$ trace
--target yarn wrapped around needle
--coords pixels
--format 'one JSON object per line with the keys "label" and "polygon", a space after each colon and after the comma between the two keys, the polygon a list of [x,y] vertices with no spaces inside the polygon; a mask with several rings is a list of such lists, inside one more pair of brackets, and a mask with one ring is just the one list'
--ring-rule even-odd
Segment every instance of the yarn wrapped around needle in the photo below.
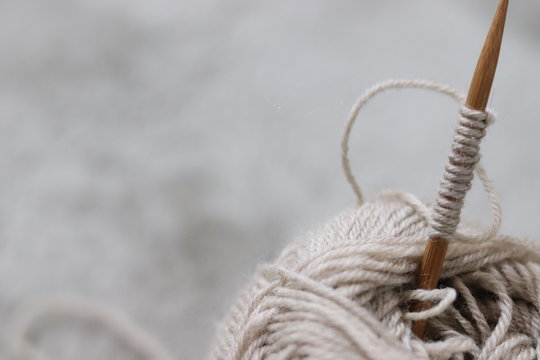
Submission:
{"label": "yarn wrapped around needle", "polygon": [[[493,214],[493,224],[486,230],[463,220],[449,245],[441,276],[440,288],[432,290],[414,289],[418,266],[428,237],[433,233],[433,208],[410,194],[399,191],[387,191],[366,202],[352,173],[348,157],[348,144],[352,127],[362,107],[376,94],[391,88],[421,88],[443,93],[463,104],[464,96],[445,85],[419,80],[392,80],[377,85],[365,92],[354,106],[346,127],[342,145],[344,170],[357,198],[358,206],[344,212],[287,246],[275,262],[262,266],[234,305],[221,327],[210,355],[211,360],[302,359],[529,359],[540,359],[540,248],[525,241],[498,233],[501,217],[500,205],[482,166],[477,164],[475,171],[489,198]],[[411,331],[412,322],[429,319],[425,338],[419,338]],[[494,117],[489,111],[471,114],[461,111],[462,118],[476,117],[489,126]],[[412,301],[430,302],[432,306],[421,312],[411,312],[410,305]]]}

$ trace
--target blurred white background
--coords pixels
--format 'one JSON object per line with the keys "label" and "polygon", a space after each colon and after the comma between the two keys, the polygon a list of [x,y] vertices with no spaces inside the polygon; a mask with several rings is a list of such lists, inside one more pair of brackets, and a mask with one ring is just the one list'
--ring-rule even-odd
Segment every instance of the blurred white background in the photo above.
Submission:
{"label": "blurred white background", "polygon": [[[497,1],[446,0],[376,1],[367,0],[239,1],[108,0],[0,1],[0,329],[4,340],[14,311],[23,301],[53,294],[68,294],[121,308],[179,359],[202,359],[206,356],[216,325],[259,262],[272,259],[292,238],[355,202],[340,169],[339,146],[344,121],[354,101],[366,87],[386,78],[417,77],[446,82],[465,92]],[[499,116],[483,146],[483,161],[503,202],[505,232],[536,240],[540,230],[539,215],[540,173],[540,2],[533,0],[511,2],[505,38],[491,102]],[[383,94],[368,105],[352,135],[352,166],[368,197],[385,188],[408,190],[428,202],[434,198],[457,115],[457,105],[441,96],[416,89]],[[53,359],[136,359],[108,333],[70,320],[35,331],[34,340]],[[466,204],[465,215],[484,224],[490,220],[488,203],[476,184]],[[2,345],[0,356],[9,359],[7,346]]]}

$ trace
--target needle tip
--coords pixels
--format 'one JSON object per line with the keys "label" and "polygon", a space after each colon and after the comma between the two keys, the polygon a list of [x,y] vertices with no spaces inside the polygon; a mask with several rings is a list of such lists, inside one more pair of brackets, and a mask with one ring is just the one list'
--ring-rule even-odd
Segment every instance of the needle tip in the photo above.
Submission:
{"label": "needle tip", "polygon": [[504,30],[509,0],[501,0],[499,4],[486,39],[482,50],[478,60],[469,91],[466,103],[470,107],[477,110],[485,110],[488,100],[497,66]]}

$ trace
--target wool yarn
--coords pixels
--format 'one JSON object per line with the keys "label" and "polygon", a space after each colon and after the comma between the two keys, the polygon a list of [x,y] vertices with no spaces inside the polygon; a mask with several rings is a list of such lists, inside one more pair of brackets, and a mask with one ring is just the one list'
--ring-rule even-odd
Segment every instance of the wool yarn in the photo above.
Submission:
{"label": "wool yarn", "polygon": [[[462,227],[460,234],[450,244],[442,276],[445,288],[431,291],[412,290],[418,266],[430,228],[427,208],[411,195],[395,192],[384,194],[358,208],[347,211],[287,247],[275,263],[263,266],[233,308],[222,329],[212,354],[211,359],[395,359],[511,359],[536,359],[539,351],[537,341],[540,329],[540,254],[538,250],[512,237],[496,236],[481,241],[474,227]],[[407,304],[411,299],[439,301],[437,306],[424,313],[408,313]],[[410,321],[429,317],[426,341],[412,335]]]}
{"label": "wool yarn", "polygon": [[[303,359],[540,359],[540,249],[519,239],[498,234],[501,217],[500,206],[483,168],[478,164],[476,172],[491,202],[494,217],[492,225],[487,231],[465,221],[458,223],[438,221],[436,216],[459,218],[462,202],[456,209],[436,203],[435,209],[423,203],[413,195],[398,191],[386,192],[366,203],[350,168],[348,157],[348,142],[352,126],[361,108],[376,94],[388,89],[409,87],[424,88],[447,94],[462,102],[463,96],[447,86],[420,80],[392,80],[372,87],[356,103],[347,124],[343,140],[343,167],[357,197],[358,207],[346,211],[286,247],[274,263],[261,266],[247,288],[243,291],[220,328],[210,356],[211,360]],[[416,272],[428,237],[434,233],[444,234],[453,233],[442,273],[441,288],[433,290],[414,290]],[[411,321],[429,318],[426,338],[420,340],[411,331]],[[462,109],[462,122],[475,118],[487,124],[492,115]],[[412,300],[433,302],[433,306],[425,311],[414,313],[409,311],[408,305]],[[454,188],[461,183],[444,177],[441,191],[467,191]],[[478,163],[477,151],[469,159]],[[456,176],[456,171],[447,168],[446,172]],[[479,140],[474,144],[463,143],[477,148]]]}

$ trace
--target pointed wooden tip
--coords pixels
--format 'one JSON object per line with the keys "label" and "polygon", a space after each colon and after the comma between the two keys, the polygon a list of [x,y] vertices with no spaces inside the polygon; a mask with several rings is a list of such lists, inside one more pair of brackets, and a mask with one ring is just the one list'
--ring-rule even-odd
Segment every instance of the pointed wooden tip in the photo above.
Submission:
{"label": "pointed wooden tip", "polygon": [[476,66],[467,97],[466,104],[473,109],[484,111],[487,105],[491,89],[497,66],[504,30],[509,0],[501,0],[494,17]]}

